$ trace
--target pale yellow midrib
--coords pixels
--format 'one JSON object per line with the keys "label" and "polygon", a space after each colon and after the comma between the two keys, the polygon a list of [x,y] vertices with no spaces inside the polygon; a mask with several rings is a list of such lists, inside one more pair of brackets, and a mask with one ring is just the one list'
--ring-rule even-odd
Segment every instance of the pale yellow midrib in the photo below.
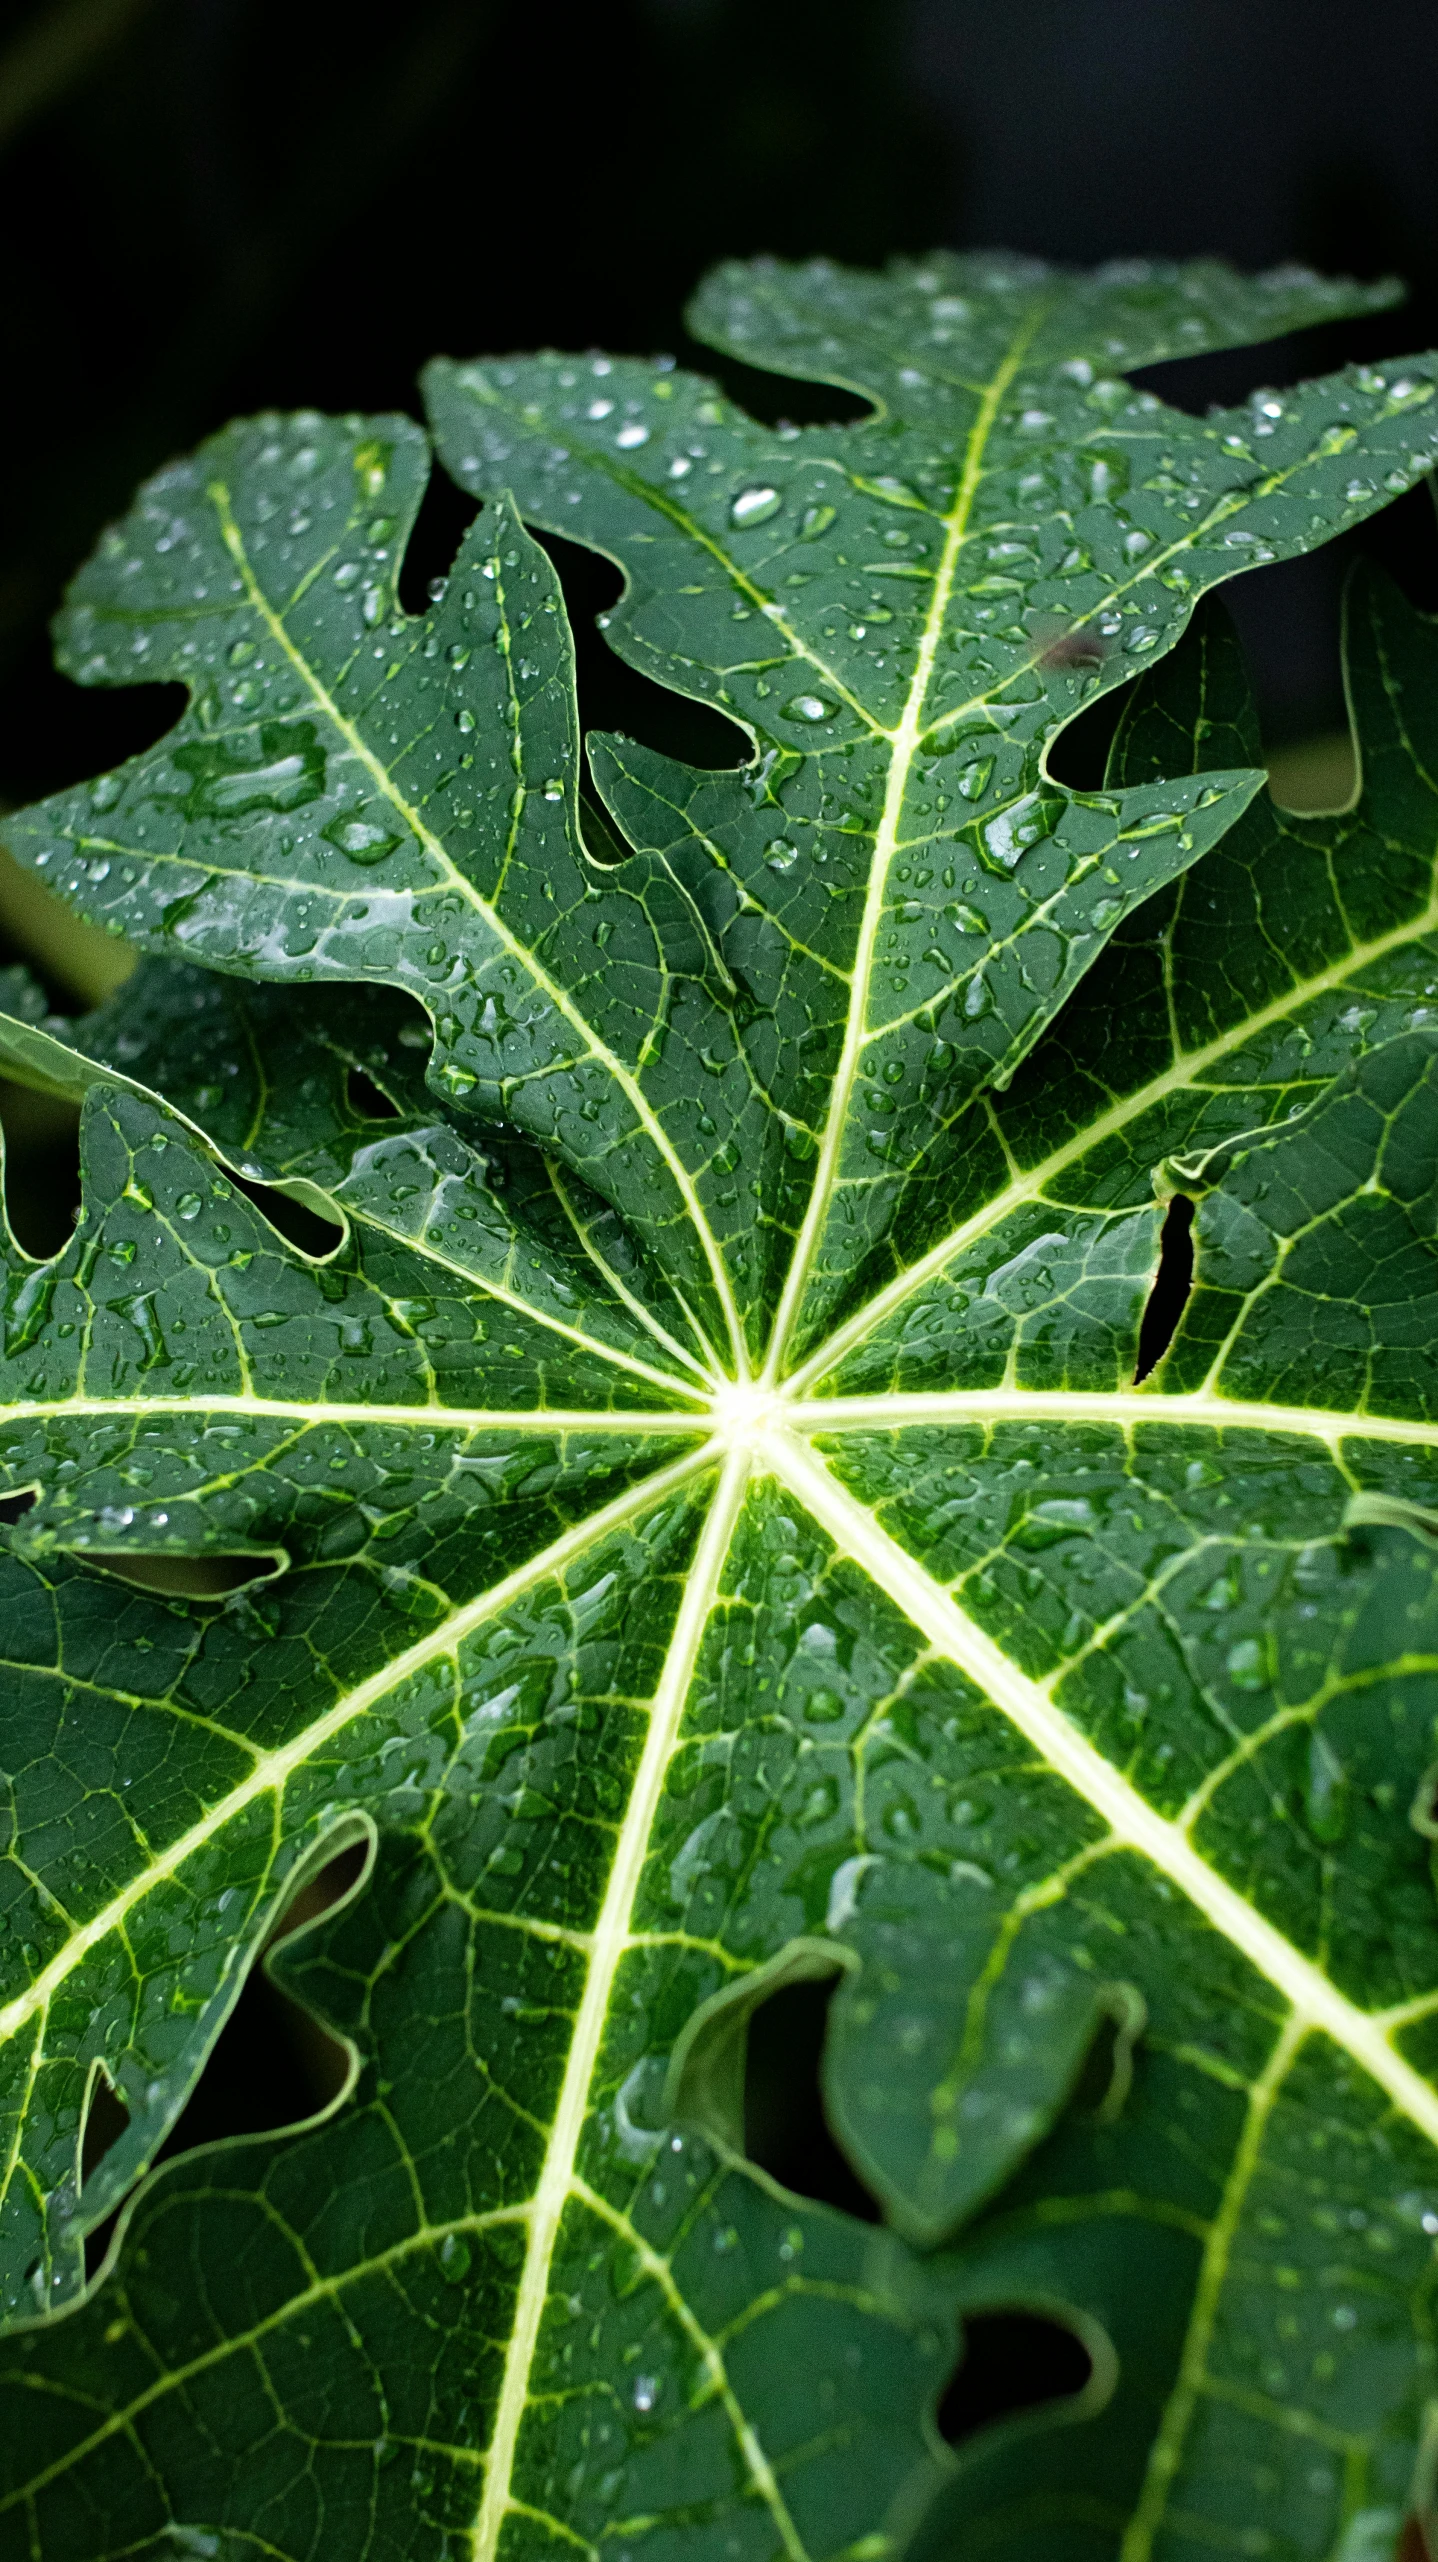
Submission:
{"label": "pale yellow midrib", "polygon": [[[0,1423],[81,1416],[225,1414],[241,1418],[268,1417],[311,1425],[414,1424],[463,1432],[496,1429],[523,1431],[593,1430],[644,1433],[700,1432],[706,1428],[703,1411],[599,1409],[469,1409],[429,1403],[367,1404],[260,1398],[241,1395],[198,1393],[170,1398],[142,1394],[24,1401],[0,1407]],[[671,1382],[677,1392],[690,1394],[683,1381]]]}
{"label": "pale yellow midrib", "polygon": [[[699,1359],[668,1331],[599,1252],[586,1222],[579,1218],[562,1180],[563,1170],[558,1160],[550,1157],[545,1164],[549,1182],[582,1252],[609,1287],[650,1335],[678,1359],[706,1391],[714,1383]],[[672,1373],[661,1372],[636,1360],[633,1365],[651,1377],[684,1387],[687,1394],[696,1392],[684,1381],[674,1382]],[[587,1342],[591,1339],[581,1335],[580,1340]]]}
{"label": "pale yellow midrib", "polygon": [[624,1093],[638,1121],[667,1166],[698,1237],[730,1336],[730,1348],[739,1377],[747,1376],[747,1352],[743,1331],[720,1250],[688,1173],[636,1079],[600,1037],[569,996],[512,933],[470,880],[455,866],[443,845],[401,792],[294,643],[256,579],[231,507],[228,488],[217,480],[209,489],[225,544],[240,573],[249,600],[327,718],[426,851],[447,882],[485,922],[505,951],[514,957]]}
{"label": "pale yellow midrib", "polygon": [[575,2195],[622,2239],[665,2301],[703,2365],[707,2379],[721,2401],[754,2486],[768,2508],[779,2533],[786,2562],[810,2562],[759,2435],[747,2417],[733,2387],[718,2343],[705,2331],[678,2286],[670,2262],[598,2193],[577,2175],[572,2184]]}
{"label": "pale yellow midrib", "polygon": [[703,1447],[632,1488],[580,1523],[501,1582],[465,1606],[348,1693],[288,1744],[260,1758],[241,1782],[145,1868],[67,1941],[27,1988],[0,2011],[0,2038],[10,2037],[36,2012],[46,2008],[67,1977],[163,1881],[174,1876],[256,1798],[280,1793],[290,1778],[325,1742],[408,1678],[462,1643],[472,1631],[564,1567],[600,1539],[664,1497],[697,1472],[709,1454]]}
{"label": "pale yellow midrib", "polygon": [[749,1456],[742,1448],[728,1455],[685,1585],[597,1923],[592,1934],[588,1967],[544,2163],[528,2211],[529,2237],[487,2461],[483,2495],[474,2531],[473,2562],[494,2562],[510,2500],[513,2469],[560,2222],[569,2197],[595,2069],[619,1966],[629,1943],[630,1921],[662,1788],[747,1479]]}
{"label": "pale yellow midrib", "polygon": [[1076,1425],[1108,1420],[1125,1432],[1152,1425],[1305,1434],[1335,1445],[1357,1438],[1438,1447],[1438,1424],[1352,1411],[1289,1406],[1226,1397],[1207,1390],[1171,1395],[1137,1389],[1124,1391],[1040,1390],[1016,1388],[879,1393],[822,1399],[795,1398],[785,1406],[786,1421],[805,1433],[864,1428],[880,1432],[908,1426],[1047,1421]]}
{"label": "pale yellow midrib", "polygon": [[[1171,1095],[1184,1089],[1251,1039],[1324,994],[1333,992],[1395,950],[1438,928],[1438,901],[1431,901],[1426,910],[1296,986],[1200,1048],[1185,1052],[1169,1069],[1091,1121],[1060,1148],[1008,1185],[872,1298],[793,1373],[788,1385],[797,1392],[840,1360],[914,1292],[939,1273],[950,1260],[1017,1208],[1040,1202],[1047,1186],[1112,1134],[1118,1133]],[[1133,1213],[1099,1206],[1080,1213],[1114,1219]],[[1282,1122],[1264,1132],[1269,1137],[1281,1134]],[[1073,1205],[1049,1203],[1059,1213]]]}
{"label": "pale yellow midrib", "polygon": [[[874,735],[883,735],[870,712],[817,650],[798,632],[781,606],[758,585],[672,493],[618,464],[597,443],[579,446],[577,455],[584,467],[600,471],[612,484],[653,509],[709,555],[732,582],[779,631],[793,655],[810,665]],[[504,401],[481,376],[481,385],[467,384],[474,396],[529,431],[534,422],[523,418],[512,402]],[[557,521],[550,530],[562,534],[566,530]]]}
{"label": "pale yellow midrib", "polygon": [[952,509],[944,520],[945,539],[901,720],[889,735],[892,750],[881,817],[875,840],[853,968],[844,1040],[831,1092],[815,1176],[776,1315],[762,1378],[770,1385],[778,1378],[828,1216],[847,1127],[848,1109],[861,1054],[870,1036],[867,1018],[874,949],[884,912],[889,868],[895,850],[912,763],[925,730],[923,714],[958,563],[982,476],[984,458],[997,410],[1043,317],[1042,312],[1030,322],[986,388],[966,444],[964,463]]}
{"label": "pale yellow midrib", "polygon": [[1030,1679],[837,1481],[814,1452],[779,1430],[766,1443],[767,1463],[833,1539],[946,1657],[968,1674],[1043,1758],[1107,1824],[1114,1843],[1145,1857],[1274,1988],[1301,2026],[1324,2033],[1380,2086],[1394,2105],[1432,2142],[1438,2143],[1438,2093],[1397,2053],[1380,2021],[1362,2012],[1199,1855],[1179,1826],[1157,1813],[1054,1703],[1046,1687]]}
{"label": "pale yellow midrib", "polygon": [[[533,1323],[542,1326],[590,1356],[629,1371],[653,1385],[694,1393],[688,1382],[627,1351],[586,1333],[582,1327],[534,1304],[492,1277],[470,1270],[442,1253],[425,1234],[415,1235],[385,1221],[371,1207],[346,1199],[341,1189],[329,1196],[349,1218],[411,1251]],[[667,1345],[703,1381],[703,1368],[649,1318],[641,1303],[625,1290],[614,1275],[605,1275],[652,1337]],[[590,1255],[597,1269],[604,1270],[597,1256]]]}
{"label": "pale yellow midrib", "polygon": [[1287,2023],[1260,2078],[1252,2085],[1240,2140],[1209,2230],[1179,2368],[1151,2446],[1140,2495],[1124,2536],[1116,2562],[1149,2562],[1205,2379],[1208,2352],[1226,2283],[1231,2255],[1253,2180],[1261,2164],[1263,2143],[1271,2113],[1306,2032],[1296,2017]]}
{"label": "pale yellow midrib", "polygon": [[[1205,515],[1140,563],[1127,577],[1110,585],[1069,627],[1079,632],[1177,559],[1196,550],[1221,524],[1271,495],[1321,457],[1321,448],[1313,447],[1281,468],[1270,471],[1263,480],[1221,492]],[[1032,673],[1038,661],[1031,657],[1009,671],[1000,684],[953,707],[934,724],[932,734],[937,735],[988,702],[1022,676]]]}

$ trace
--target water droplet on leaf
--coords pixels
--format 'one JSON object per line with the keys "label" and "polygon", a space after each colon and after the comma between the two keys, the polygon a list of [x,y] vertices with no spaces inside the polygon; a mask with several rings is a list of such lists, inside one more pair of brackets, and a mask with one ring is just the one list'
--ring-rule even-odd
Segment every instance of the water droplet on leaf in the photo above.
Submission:
{"label": "water droplet on leaf", "polygon": [[731,524],[741,528],[759,524],[774,516],[780,509],[782,502],[779,492],[769,486],[755,486],[740,492],[732,501],[729,512]]}

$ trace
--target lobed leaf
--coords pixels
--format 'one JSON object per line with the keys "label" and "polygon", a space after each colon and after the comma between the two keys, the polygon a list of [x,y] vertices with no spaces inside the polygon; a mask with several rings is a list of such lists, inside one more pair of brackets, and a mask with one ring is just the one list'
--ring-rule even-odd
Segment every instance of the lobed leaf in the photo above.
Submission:
{"label": "lobed leaf", "polygon": [[[1437,629],[1373,579],[1352,590],[1346,645],[1363,776],[1351,809],[1298,820],[1267,800],[1237,646],[1204,588],[1348,525],[1429,468],[1434,359],[1351,373],[1195,422],[1120,373],[1381,299],[1302,276],[937,260],[878,279],[760,264],[710,281],[695,324],[729,352],[867,393],[857,425],[769,431],[672,366],[556,356],[431,371],[440,451],[485,505],[430,616],[400,613],[393,578],[425,464],[408,422],[258,421],[161,477],[76,588],[61,643],[81,678],[184,677],[191,706],[158,749],[11,822],[16,850],[153,956],[97,1014],[69,1027],[15,981],[0,1050],[13,1073],[84,1100],[82,1221],[49,1263],[7,1257],[6,1578],[4,2065],[0,2503],[43,2562],[148,2553],[835,2562],[954,2551],[1171,2562],[1202,2547],[1379,2556],[1428,2505],[1438,1928],[1432,1867],[1438,1491],[1431,1407]],[[591,773],[629,852],[584,846],[570,646],[553,573],[520,517],[607,550],[627,579],[608,633],[634,665],[734,713],[755,742],[743,768],[705,774],[613,737],[590,742]],[[347,2041],[347,2089],[309,2125],[181,2158],[142,2183],[256,1962]],[[877,2222],[790,2194],[747,2157],[750,2028],[783,1987],[830,1981],[823,2110]],[[1080,2394],[942,2451],[936,2421],[981,2355],[985,2314],[1059,2321],[1089,2364]],[[1047,754],[1077,707],[1136,673],[1102,791],[1061,786]],[[262,1954],[298,1883],[358,1839],[367,1870],[323,1923]],[[1160,1344],[1144,1318],[1175,1200],[1191,1204],[1194,1283]],[[136,1588],[135,1573],[218,1554],[254,1571],[212,1603]],[[127,2123],[82,2182],[82,2128],[103,2078]],[[81,2243],[124,2200],[118,2235],[87,2291]]]}

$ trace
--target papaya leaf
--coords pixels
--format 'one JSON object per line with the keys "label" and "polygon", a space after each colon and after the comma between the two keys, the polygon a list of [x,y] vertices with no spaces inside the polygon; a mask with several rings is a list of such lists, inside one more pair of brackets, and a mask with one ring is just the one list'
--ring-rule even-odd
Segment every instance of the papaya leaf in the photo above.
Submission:
{"label": "papaya leaf", "polygon": [[[672,365],[558,356],[432,368],[430,410],[447,465],[484,504],[429,615],[400,611],[395,577],[427,462],[407,420],[268,419],[232,428],[151,485],[72,591],[60,647],[81,681],[185,680],[179,726],[128,767],[6,822],[17,855],[149,956],[95,1014],[68,1024],[7,975],[0,1063],[82,1106],[82,1214],[49,1261],[6,1249],[0,1749],[0,2516],[37,2562],[190,2555],[452,2562],[935,2562],[957,2550],[1070,2562],[1175,2562],[1199,2548],[1383,2556],[1432,2504],[1431,2268],[1438,2226],[1434,1068],[1438,1052],[1438,628],[1371,576],[1350,588],[1344,644],[1361,771],[1351,808],[1298,819],[1270,801],[1237,643],[1208,587],[1346,527],[1430,468],[1438,359],[1358,370],[1195,422],[1122,377],[1165,356],[1262,337],[1385,298],[1301,276],[939,259],[880,278],[761,264],[710,280],[695,326],[729,353],[864,392],[856,425],[769,431]],[[570,639],[557,580],[527,521],[605,550],[625,572],[609,640],[648,675],[727,710],[754,742],[744,766],[704,773],[612,736],[584,750],[609,820],[585,822]],[[257,1964],[343,2042],[345,2087],[306,2123],[156,2164]],[[755,2021],[794,1993],[828,2004],[818,2095],[858,2213],[788,2189],[759,2157]],[[981,2368],[996,2319],[1067,2337],[1064,2397],[992,2426]],[[1049,751],[1079,707],[1129,683],[1102,789],[1056,780]],[[272,1947],[295,1895],[356,1842],[365,1864],[333,1911]]]}

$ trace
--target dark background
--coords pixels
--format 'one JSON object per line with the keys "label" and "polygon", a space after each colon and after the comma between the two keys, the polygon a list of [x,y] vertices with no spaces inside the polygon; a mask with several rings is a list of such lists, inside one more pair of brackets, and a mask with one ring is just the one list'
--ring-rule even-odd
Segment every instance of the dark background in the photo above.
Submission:
{"label": "dark background", "polygon": [[[409,406],[426,356],[549,343],[704,357],[683,336],[685,292],[714,256],[761,250],[878,262],[895,252],[998,243],[1077,262],[1118,254],[1219,252],[1249,267],[1294,257],[1366,276],[1398,270],[1413,288],[1406,313],[1165,373],[1164,390],[1195,408],[1346,359],[1429,342],[1438,332],[1438,12],[1399,0],[898,0],[245,0],[35,0],[0,11],[0,233],[6,244],[9,385],[0,435],[0,805],[89,772],[168,724],[154,697],[81,697],[50,673],[45,627],[66,577],[140,476],[234,413],[266,405]],[[1341,725],[1336,545],[1315,562],[1250,577],[1236,593],[1274,743]],[[1438,604],[1438,544],[1422,494],[1365,534],[1424,603]],[[652,732],[667,720],[598,646],[585,650],[586,717]],[[832,414],[836,398],[720,371],[770,413]],[[425,530],[436,568],[462,519],[438,509]],[[592,570],[573,598],[586,627],[606,582]]]}
{"label": "dark background", "polygon": [[[1408,311],[1159,374],[1164,395],[1196,410],[1336,364],[1438,339],[1438,12],[1408,0],[894,0],[243,0],[34,0],[0,10],[0,208],[9,381],[0,419],[0,809],[97,770],[169,726],[168,697],[78,693],[50,672],[47,625],[66,578],[141,476],[235,413],[268,406],[409,407],[426,357],[548,344],[675,353],[711,368],[763,415],[835,416],[844,401],[718,366],[683,333],[685,293],[716,256],[761,251],[872,263],[937,245],[1005,245],[1076,263],[1118,255],[1220,253],[1249,268],[1295,258],[1331,270],[1408,278]],[[1438,609],[1438,535],[1422,490],[1310,561],[1255,573],[1232,588],[1271,748],[1342,727],[1338,590],[1354,547],[1377,552],[1422,605]],[[256,1969],[172,2147],[300,2116],[331,2088],[335,2060]],[[790,2185],[870,2213],[818,2113],[822,1995],[812,1988],[772,2003],[755,2027],[749,2149]],[[716,764],[742,752],[740,736],[714,714],[680,706],[622,668],[592,631],[615,574],[555,545],[578,625],[583,716]],[[956,2440],[999,2411],[1076,2388],[1087,2364],[1068,2331],[1002,2312],[978,2326],[941,2418]],[[8,1089],[10,1213],[36,1253],[62,1241],[76,1194],[72,1114]],[[5,877],[0,952],[32,959],[60,1001],[97,994],[116,957],[45,933]],[[418,602],[469,512],[453,496],[428,502],[406,591]],[[97,2111],[90,2154],[114,2132]]]}

